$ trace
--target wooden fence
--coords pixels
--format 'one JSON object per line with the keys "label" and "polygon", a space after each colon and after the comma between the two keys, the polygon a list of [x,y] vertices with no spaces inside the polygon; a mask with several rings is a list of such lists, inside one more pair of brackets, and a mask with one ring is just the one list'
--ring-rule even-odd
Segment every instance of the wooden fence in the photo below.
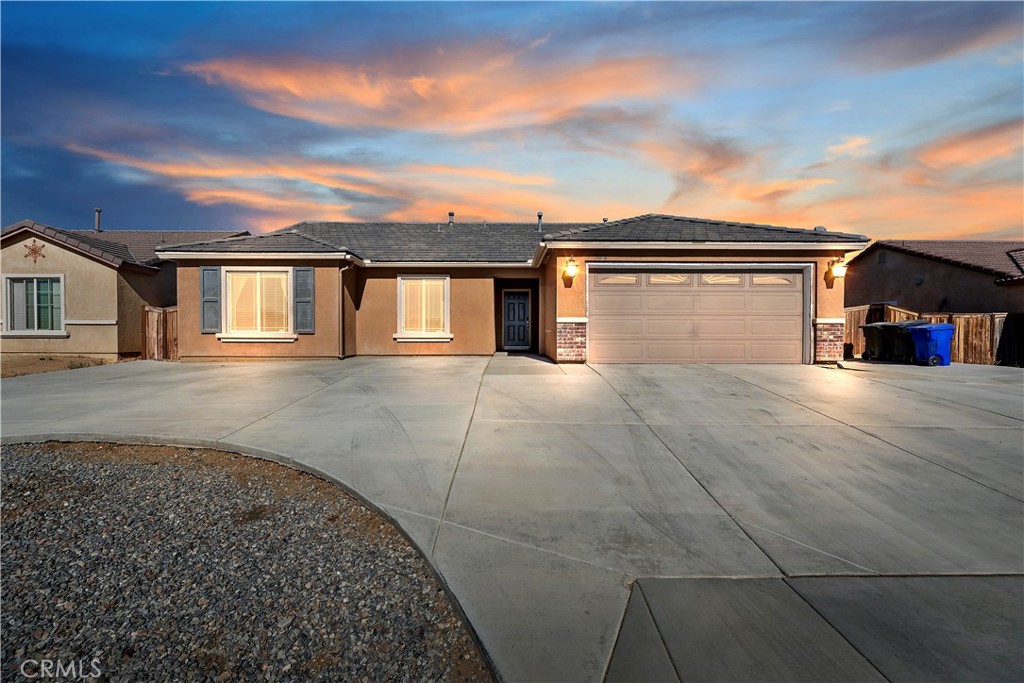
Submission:
{"label": "wooden fence", "polygon": [[159,307],[144,306],[142,321],[143,343],[142,358],[157,360],[178,360],[177,307],[157,308]]}
{"label": "wooden fence", "polygon": [[859,326],[876,322],[898,322],[908,320],[922,319],[934,323],[951,323],[955,329],[951,345],[951,361],[962,363],[1021,366],[1024,354],[1024,315],[1000,313],[919,313],[887,304],[873,304],[845,309],[846,326],[845,331],[845,357],[850,358],[860,358],[864,351],[864,335]]}

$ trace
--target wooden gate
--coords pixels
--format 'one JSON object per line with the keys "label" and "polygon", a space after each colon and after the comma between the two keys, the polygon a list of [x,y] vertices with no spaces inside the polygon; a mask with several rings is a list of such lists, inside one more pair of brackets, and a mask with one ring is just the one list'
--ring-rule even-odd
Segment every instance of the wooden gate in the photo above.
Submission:
{"label": "wooden gate", "polygon": [[163,360],[178,360],[177,315],[177,307],[160,308],[149,306],[144,306],[142,321],[144,343],[142,353],[142,359]]}

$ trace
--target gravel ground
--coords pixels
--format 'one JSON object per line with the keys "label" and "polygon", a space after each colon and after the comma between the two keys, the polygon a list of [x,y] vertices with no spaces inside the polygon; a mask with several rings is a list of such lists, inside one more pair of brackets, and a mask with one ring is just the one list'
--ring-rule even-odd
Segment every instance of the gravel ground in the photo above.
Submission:
{"label": "gravel ground", "polygon": [[165,447],[51,443],[2,447],[0,591],[2,595],[2,680],[24,680],[17,671],[25,659],[78,661],[87,675],[94,657],[107,681],[266,681],[375,681],[493,680],[476,645],[421,556],[389,523],[329,483],[275,464],[211,450]]}

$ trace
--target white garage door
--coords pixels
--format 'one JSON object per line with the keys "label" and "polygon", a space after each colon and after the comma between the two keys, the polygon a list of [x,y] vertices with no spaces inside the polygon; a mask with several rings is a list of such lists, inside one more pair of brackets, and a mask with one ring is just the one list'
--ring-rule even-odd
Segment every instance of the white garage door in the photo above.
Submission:
{"label": "white garage door", "polygon": [[631,272],[593,270],[589,277],[589,329],[588,358],[590,362],[633,363],[801,363],[803,358],[804,311],[803,278],[800,272],[764,271],[665,271]]}

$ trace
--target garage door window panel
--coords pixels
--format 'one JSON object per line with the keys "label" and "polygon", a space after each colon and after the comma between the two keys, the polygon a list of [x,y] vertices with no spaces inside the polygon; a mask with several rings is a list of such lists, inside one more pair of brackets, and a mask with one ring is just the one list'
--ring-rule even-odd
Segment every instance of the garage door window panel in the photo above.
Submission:
{"label": "garage door window panel", "polygon": [[765,287],[769,286],[782,287],[794,287],[797,283],[797,275],[785,273],[755,273],[751,275],[751,285],[757,287]]}
{"label": "garage door window panel", "polygon": [[639,274],[632,273],[600,273],[595,276],[595,286],[637,286],[639,283]]}
{"label": "garage door window panel", "polygon": [[692,286],[693,278],[691,273],[652,273],[647,275],[647,281],[648,285],[661,287],[672,286],[678,287],[683,286]]}
{"label": "garage door window panel", "polygon": [[743,275],[738,273],[704,273],[700,275],[700,286],[742,286],[743,282]]}

